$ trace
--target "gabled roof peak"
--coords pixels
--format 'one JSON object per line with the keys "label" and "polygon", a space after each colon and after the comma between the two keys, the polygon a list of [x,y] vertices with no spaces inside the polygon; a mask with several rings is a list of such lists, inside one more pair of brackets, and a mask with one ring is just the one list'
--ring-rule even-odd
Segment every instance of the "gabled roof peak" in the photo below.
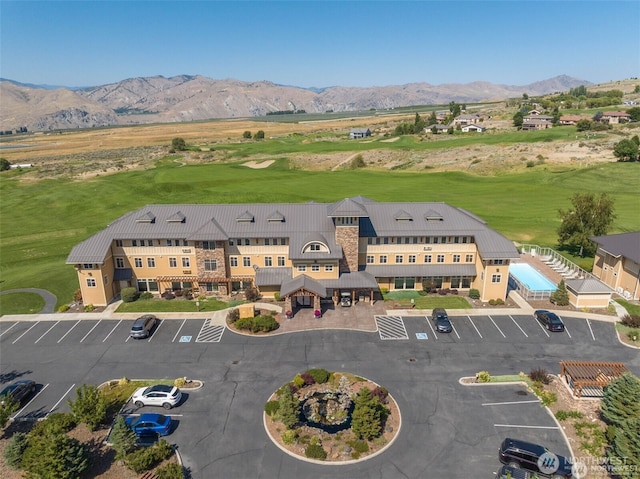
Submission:
{"label": "gabled roof peak", "polygon": [[155,223],[155,216],[151,211],[147,211],[147,212],[140,216],[136,218],[136,222],[139,223]]}

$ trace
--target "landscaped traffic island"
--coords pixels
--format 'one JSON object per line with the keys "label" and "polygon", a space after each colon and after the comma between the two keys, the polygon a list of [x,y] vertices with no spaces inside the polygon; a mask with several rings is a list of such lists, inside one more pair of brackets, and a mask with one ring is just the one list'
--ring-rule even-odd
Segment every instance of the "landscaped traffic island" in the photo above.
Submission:
{"label": "landscaped traffic island", "polygon": [[371,381],[345,372],[332,372],[322,369],[311,369],[297,375],[273,394],[265,405],[264,423],[268,434],[275,444],[289,454],[305,460],[313,460],[325,463],[344,463],[367,459],[381,452],[391,444],[400,430],[400,413],[397,405],[386,389]]}

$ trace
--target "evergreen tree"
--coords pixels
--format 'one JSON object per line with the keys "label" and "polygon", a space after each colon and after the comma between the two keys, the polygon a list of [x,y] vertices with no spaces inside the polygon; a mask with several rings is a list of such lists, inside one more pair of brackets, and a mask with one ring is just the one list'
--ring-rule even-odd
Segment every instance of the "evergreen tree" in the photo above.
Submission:
{"label": "evergreen tree", "polygon": [[120,460],[124,459],[127,454],[135,449],[136,441],[136,435],[126,424],[123,416],[118,415],[111,432],[109,440],[116,452],[116,459]]}
{"label": "evergreen tree", "polygon": [[435,111],[432,111],[427,120],[427,124],[430,125],[435,125],[437,122],[437,117]]}
{"label": "evergreen tree", "polygon": [[103,394],[98,390],[96,386],[86,384],[76,389],[76,393],[77,397],[75,401],[68,400],[68,404],[75,419],[78,423],[85,423],[92,432],[106,419],[107,405]]}
{"label": "evergreen tree", "polygon": [[291,430],[299,420],[300,412],[300,403],[293,395],[289,387],[285,387],[279,399],[278,417],[285,426]]}
{"label": "evergreen tree", "polygon": [[378,396],[374,396],[368,388],[363,388],[356,396],[354,400],[354,409],[352,415],[351,427],[354,434],[361,439],[370,440],[380,436],[382,432],[383,423],[389,412],[387,408],[381,404]]}
{"label": "evergreen tree", "polygon": [[10,396],[4,396],[0,398],[4,404],[0,403],[0,429],[4,428],[9,420],[12,414],[19,409],[19,403],[11,398]]}
{"label": "evergreen tree", "polygon": [[560,281],[557,287],[557,290],[550,295],[550,302],[559,306],[564,306],[569,305],[569,298],[564,279]]}
{"label": "evergreen tree", "polygon": [[625,373],[611,382],[605,389],[601,404],[601,412],[606,421],[620,429],[628,427],[626,422],[640,419],[640,380],[630,373]]}
{"label": "evergreen tree", "polygon": [[48,434],[46,435],[29,436],[29,444],[23,456],[22,467],[28,473],[28,477],[32,477],[40,479],[79,479],[88,466],[88,455],[84,446],[77,440],[62,434]]}
{"label": "evergreen tree", "polygon": [[8,466],[14,469],[20,469],[22,464],[22,457],[28,445],[27,435],[17,431],[8,442],[4,454],[5,459]]}
{"label": "evergreen tree", "polygon": [[513,126],[518,127],[522,127],[524,115],[521,111],[518,111],[513,117]]}
{"label": "evergreen tree", "polygon": [[[624,429],[617,429],[616,435],[611,447],[608,451],[608,455],[612,459],[611,463],[616,466],[615,475],[623,478],[636,479],[640,477],[640,417],[627,422],[628,426]],[[618,462],[622,458],[622,463]]]}

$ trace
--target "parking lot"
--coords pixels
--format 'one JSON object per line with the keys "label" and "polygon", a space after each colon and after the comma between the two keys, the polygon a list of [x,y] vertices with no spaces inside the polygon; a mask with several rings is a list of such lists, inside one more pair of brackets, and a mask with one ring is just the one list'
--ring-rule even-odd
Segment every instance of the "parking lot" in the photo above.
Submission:
{"label": "parking lot", "polygon": [[[204,386],[198,391],[186,391],[182,404],[168,412],[177,423],[168,440],[177,445],[194,478],[223,477],[292,477],[329,478],[337,475],[356,478],[435,477],[490,477],[498,468],[497,449],[503,437],[510,436],[543,444],[559,454],[569,454],[557,425],[533,395],[519,385],[472,387],[459,385],[458,379],[486,369],[493,374],[516,374],[540,366],[557,375],[559,360],[620,360],[637,373],[640,369],[637,351],[619,345],[612,323],[563,316],[567,331],[550,334],[529,315],[490,314],[479,316],[452,315],[453,332],[436,334],[432,320],[424,316],[376,316],[377,331],[323,330],[259,337],[241,336],[203,318],[161,320],[148,339],[136,340],[128,339],[132,320],[0,321],[1,374],[2,384],[27,377],[39,383],[37,392],[14,417],[19,420],[39,419],[53,412],[68,411],[67,400],[74,397],[76,387],[122,377],[172,379],[185,376],[204,381]],[[399,404],[403,420],[401,431],[393,445],[383,454],[358,464],[330,467],[307,463],[284,454],[267,438],[262,422],[263,406],[270,394],[299,372],[312,367],[322,367],[332,371],[349,371],[373,380],[387,388]],[[131,415],[151,411],[166,413],[161,407],[128,408]]]}

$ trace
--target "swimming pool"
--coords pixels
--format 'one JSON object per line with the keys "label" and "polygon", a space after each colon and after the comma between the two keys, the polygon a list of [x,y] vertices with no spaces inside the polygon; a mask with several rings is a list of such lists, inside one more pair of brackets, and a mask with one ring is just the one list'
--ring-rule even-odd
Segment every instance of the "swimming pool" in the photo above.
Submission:
{"label": "swimming pool", "polygon": [[526,263],[512,263],[509,268],[510,283],[515,282],[514,289],[526,290],[525,293],[525,299],[529,296],[528,292],[535,293],[549,294],[557,290],[557,286],[547,278],[530,265]]}

